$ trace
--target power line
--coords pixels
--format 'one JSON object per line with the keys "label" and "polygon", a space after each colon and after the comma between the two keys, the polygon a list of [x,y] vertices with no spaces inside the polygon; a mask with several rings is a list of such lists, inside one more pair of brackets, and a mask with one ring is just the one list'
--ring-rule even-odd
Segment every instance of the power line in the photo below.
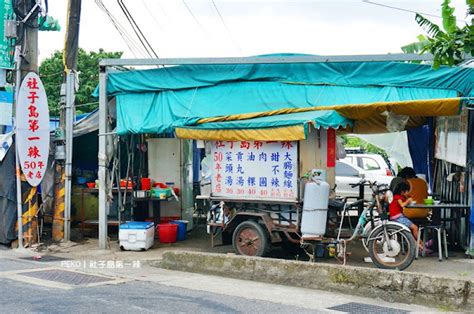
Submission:
{"label": "power line", "polygon": [[146,37],[143,33],[133,17],[122,0],[117,0],[117,2],[121,8],[128,21],[132,27],[133,30],[142,44],[145,49],[151,58],[153,58],[153,54],[156,58],[159,58],[153,48],[148,41]]}
{"label": "power line", "polygon": [[160,3],[161,2],[156,1],[158,2],[156,2],[158,6],[166,18],[169,18],[166,12],[163,7]]}
{"label": "power line", "polygon": [[217,6],[214,0],[211,0],[212,4],[216,11],[219,17],[227,32],[231,40],[242,55],[242,49],[232,35],[232,34],[226,23]]}
{"label": "power line", "polygon": [[193,18],[196,23],[201,29],[202,31],[206,33],[206,31],[203,26],[194,14],[190,7],[188,5],[185,0],[182,0],[182,2],[186,8],[187,10]]}
{"label": "power line", "polygon": [[116,29],[130,50],[135,57],[137,57],[137,54],[142,56],[143,52],[144,51],[140,51],[141,49],[139,45],[137,45],[133,39],[128,33],[120,24],[118,21],[107,8],[104,3],[100,0],[95,0],[96,4],[108,17],[112,24]]}
{"label": "power line", "polygon": [[[438,15],[431,14],[422,12],[419,12],[403,8],[392,6],[380,3],[377,3],[370,0],[362,0],[362,2],[382,7],[396,10],[410,13],[419,14],[424,16],[428,16],[442,19],[442,17]],[[467,23],[466,22],[465,20],[457,19],[455,21]]]}
{"label": "power line", "polygon": [[142,0],[142,2],[146,9],[149,14],[158,26],[162,31],[165,31],[163,25],[159,22],[158,21],[154,16],[152,13],[152,9],[151,11],[150,9],[146,3],[146,1],[144,0]]}
{"label": "power line", "polygon": [[100,0],[95,0],[97,5],[108,17],[112,24],[116,29],[130,50],[134,56],[141,55],[143,56],[147,54],[140,45],[138,45],[132,37],[115,17],[107,8],[104,3]]}

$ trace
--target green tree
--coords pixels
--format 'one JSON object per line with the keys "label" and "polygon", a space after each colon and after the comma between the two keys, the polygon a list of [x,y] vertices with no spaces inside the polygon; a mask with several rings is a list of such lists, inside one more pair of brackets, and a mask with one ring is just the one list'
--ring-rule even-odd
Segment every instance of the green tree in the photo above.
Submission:
{"label": "green tree", "polygon": [[468,6],[468,10],[467,14],[471,16],[471,23],[460,27],[457,25],[453,7],[450,7],[450,0],[444,0],[441,6],[442,16],[442,28],[421,15],[417,13],[415,19],[419,26],[423,28],[427,34],[427,36],[420,35],[417,42],[402,47],[402,51],[406,53],[418,53],[422,54],[428,52],[434,55],[433,67],[437,68],[441,65],[447,65],[452,66],[464,61],[467,55],[474,55],[474,28],[473,23],[474,15],[474,0],[465,0]]}
{"label": "green tree", "polygon": [[[78,57],[77,69],[79,73],[79,89],[76,95],[76,105],[78,105],[77,113],[85,113],[94,110],[98,104],[96,100],[91,95],[98,83],[99,69],[98,71],[99,60],[106,58],[120,58],[123,52],[106,52],[101,49],[97,52],[88,52],[79,48]],[[51,115],[55,116],[59,115],[60,110],[59,106],[61,85],[64,77],[63,55],[61,51],[55,51],[51,57],[44,60],[41,64],[39,70],[40,76],[45,87],[46,92],[48,96],[48,104]]]}
{"label": "green tree", "polygon": [[369,153],[373,153],[382,155],[385,159],[388,159],[388,154],[382,149],[377,146],[373,145],[362,139],[358,137],[354,136],[346,135],[341,135],[342,139],[344,140],[344,144],[346,148],[361,148],[365,151]]}

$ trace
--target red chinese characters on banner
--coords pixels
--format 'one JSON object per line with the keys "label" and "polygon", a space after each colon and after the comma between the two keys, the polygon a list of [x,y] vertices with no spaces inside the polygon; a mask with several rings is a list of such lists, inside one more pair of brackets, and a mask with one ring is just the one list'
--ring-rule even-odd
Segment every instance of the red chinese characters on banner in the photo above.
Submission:
{"label": "red chinese characters on banner", "polygon": [[17,109],[17,135],[18,149],[21,167],[27,180],[32,186],[36,186],[42,181],[46,168],[47,160],[49,153],[49,113],[47,105],[47,99],[44,87],[38,75],[34,73],[28,73],[22,83],[18,94]]}
{"label": "red chinese characters on banner", "polygon": [[297,142],[291,141],[282,142],[278,141],[256,141],[241,141],[231,142],[215,141],[211,146],[212,173],[211,178],[211,195],[219,197],[228,197],[242,199],[260,199],[264,198],[283,199],[297,199],[297,182],[298,174],[297,170],[298,156]]}
{"label": "red chinese characters on banner", "polygon": [[335,129],[331,128],[327,129],[327,167],[335,167],[336,165],[336,134]]}
{"label": "red chinese characters on banner", "polygon": [[[37,109],[36,100],[40,98],[37,93],[38,88],[38,80],[34,77],[30,77],[27,81],[26,85],[28,90],[28,94],[27,98],[30,102],[28,108],[28,130],[33,133],[37,132],[39,129],[39,119],[40,115]],[[34,141],[38,141],[42,139],[37,136],[28,137],[29,144],[27,156],[35,160],[41,157],[40,151],[38,147],[34,143]],[[28,178],[33,179],[33,177],[42,180],[42,175],[41,171],[37,171],[37,162],[31,162],[27,160],[23,162],[23,169],[30,169],[26,174]]]}

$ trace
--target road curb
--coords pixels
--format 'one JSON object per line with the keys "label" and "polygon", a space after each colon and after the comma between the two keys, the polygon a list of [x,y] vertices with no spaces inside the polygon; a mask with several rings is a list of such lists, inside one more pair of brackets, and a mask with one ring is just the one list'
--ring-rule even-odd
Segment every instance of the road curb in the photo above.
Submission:
{"label": "road curb", "polygon": [[165,251],[161,260],[150,261],[150,265],[171,270],[175,270],[206,274],[292,286],[338,292],[366,297],[378,298],[391,302],[401,302],[409,304],[416,304],[447,309],[472,308],[474,304],[474,296],[472,291],[474,283],[470,281],[439,277],[417,273],[385,270],[369,268],[284,260],[276,259],[207,253],[178,251]]}

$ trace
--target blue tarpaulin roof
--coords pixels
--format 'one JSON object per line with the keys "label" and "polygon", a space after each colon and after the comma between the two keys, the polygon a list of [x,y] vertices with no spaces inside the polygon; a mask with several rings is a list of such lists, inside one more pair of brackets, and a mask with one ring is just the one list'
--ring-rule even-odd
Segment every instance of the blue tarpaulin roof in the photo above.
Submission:
{"label": "blue tarpaulin roof", "polygon": [[[168,133],[180,128],[230,129],[237,128],[265,128],[312,122],[319,126],[336,128],[350,125],[353,121],[332,110],[306,113],[297,115],[291,112],[286,112],[287,116],[251,119],[239,115],[269,112],[285,109],[293,109],[387,102],[396,102],[463,97],[473,97],[474,70],[466,68],[454,68],[442,67],[435,71],[428,65],[388,62],[349,62],[341,63],[258,64],[247,65],[190,65],[148,70],[110,73],[108,77],[107,92],[109,96],[116,96],[117,104],[117,134],[138,133]],[[221,122],[205,123],[207,118],[226,117],[235,122]]]}

